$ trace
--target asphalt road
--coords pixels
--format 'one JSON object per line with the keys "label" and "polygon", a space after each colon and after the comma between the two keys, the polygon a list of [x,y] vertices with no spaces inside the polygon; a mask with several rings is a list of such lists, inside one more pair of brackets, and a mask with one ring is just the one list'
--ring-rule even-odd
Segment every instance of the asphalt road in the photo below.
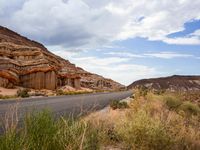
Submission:
{"label": "asphalt road", "polygon": [[6,100],[0,101],[0,118],[4,118],[6,113],[7,114],[11,114],[16,111],[13,109],[17,107],[18,117],[21,118],[28,112],[36,112],[40,111],[44,109],[49,109],[56,115],[80,115],[85,114],[92,111],[98,110],[103,108],[109,104],[111,100],[120,100],[125,98],[131,96],[132,92],[133,91],[122,91],[124,92],[103,93],[90,94],[76,95],[63,96],[53,97],[48,97],[32,98],[17,100]]}

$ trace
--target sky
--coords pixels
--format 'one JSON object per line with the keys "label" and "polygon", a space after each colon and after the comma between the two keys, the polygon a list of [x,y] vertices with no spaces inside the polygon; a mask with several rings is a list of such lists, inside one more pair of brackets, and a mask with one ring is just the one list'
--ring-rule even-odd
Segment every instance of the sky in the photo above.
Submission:
{"label": "sky", "polygon": [[128,85],[134,81],[139,79],[166,76],[175,75],[200,75],[200,0],[106,0],[12,0],[0,0],[0,25],[7,27],[31,39],[42,43],[52,52],[89,71],[117,81],[123,84]]}

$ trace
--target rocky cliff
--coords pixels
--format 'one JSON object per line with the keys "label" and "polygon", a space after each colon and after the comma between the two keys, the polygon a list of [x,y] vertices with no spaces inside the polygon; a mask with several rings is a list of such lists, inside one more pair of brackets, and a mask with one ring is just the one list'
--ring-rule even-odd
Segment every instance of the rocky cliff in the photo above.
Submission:
{"label": "rocky cliff", "polygon": [[62,86],[68,85],[77,88],[84,87],[99,90],[112,90],[119,89],[123,87],[122,85],[114,81],[95,74],[90,73],[72,64],[67,60],[65,60],[58,56],[50,52],[41,44],[37,42],[28,39],[4,27],[0,26],[0,86],[2,87],[11,88],[15,86],[20,86],[28,88],[39,89],[49,89],[54,90]]}
{"label": "rocky cliff", "polygon": [[151,89],[160,90],[181,91],[191,91],[200,90],[200,76],[182,76],[174,75],[174,76],[159,78],[149,79],[145,79],[134,82],[130,85],[128,87],[129,89],[143,86]]}

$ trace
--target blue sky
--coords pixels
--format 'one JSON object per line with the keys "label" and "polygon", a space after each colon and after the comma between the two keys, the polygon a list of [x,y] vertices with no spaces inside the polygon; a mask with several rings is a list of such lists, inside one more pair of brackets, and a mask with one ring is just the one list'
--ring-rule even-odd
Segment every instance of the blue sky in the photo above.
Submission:
{"label": "blue sky", "polygon": [[145,78],[167,76],[176,74],[187,75],[200,75],[200,0],[196,0],[192,2],[189,0],[122,0],[50,0],[43,1],[39,0],[0,0],[0,25],[5,26],[29,38],[43,43],[49,50],[58,55],[69,60],[79,66],[91,72],[96,73],[115,80],[119,82],[127,85],[136,80]]}

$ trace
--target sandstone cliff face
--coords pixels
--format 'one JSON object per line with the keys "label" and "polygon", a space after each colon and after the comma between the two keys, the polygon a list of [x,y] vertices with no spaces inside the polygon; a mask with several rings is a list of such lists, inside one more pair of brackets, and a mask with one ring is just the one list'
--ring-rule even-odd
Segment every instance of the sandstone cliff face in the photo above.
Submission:
{"label": "sandstone cliff face", "polygon": [[111,90],[118,89],[123,87],[122,85],[109,79],[106,79],[100,76],[90,73],[86,71],[81,68],[77,67],[73,64],[50,52],[41,44],[37,42],[28,39],[6,28],[0,26],[0,87],[12,88],[14,86],[21,86],[29,88],[40,89],[49,89],[54,90],[59,87],[67,85],[77,88],[83,87],[95,89],[100,90]]}
{"label": "sandstone cliff face", "polygon": [[200,90],[200,76],[181,76],[175,75],[173,76],[161,78],[147,79],[145,79],[134,82],[130,85],[128,87],[129,89],[139,87],[144,86],[148,88],[158,90],[162,90],[179,91],[196,91]]}

